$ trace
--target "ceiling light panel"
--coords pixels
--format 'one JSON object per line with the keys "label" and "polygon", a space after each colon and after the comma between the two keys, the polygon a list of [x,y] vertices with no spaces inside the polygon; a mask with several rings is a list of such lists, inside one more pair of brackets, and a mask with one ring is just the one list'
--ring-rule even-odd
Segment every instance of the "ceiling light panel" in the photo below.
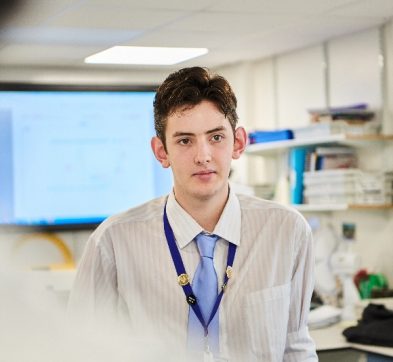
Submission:
{"label": "ceiling light panel", "polygon": [[124,46],[115,46],[86,58],[85,63],[102,64],[121,64],[144,65],[173,65],[208,53],[208,49],[204,48],[186,48],[164,47],[146,47]]}

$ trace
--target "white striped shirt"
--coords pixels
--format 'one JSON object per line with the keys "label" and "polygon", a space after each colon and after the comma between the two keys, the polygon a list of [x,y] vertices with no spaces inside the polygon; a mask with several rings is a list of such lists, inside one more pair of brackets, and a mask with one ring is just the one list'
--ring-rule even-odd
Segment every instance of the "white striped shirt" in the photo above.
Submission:
{"label": "white striped shirt", "polygon": [[[271,202],[230,192],[227,203],[213,233],[220,237],[216,245],[214,259],[220,285],[223,279],[228,247],[228,241],[238,245],[231,278],[219,309],[220,333],[220,357],[235,361],[317,361],[315,346],[308,333],[307,320],[314,280],[313,273],[314,266],[311,231],[303,217],[296,210]],[[110,218],[98,227],[89,240],[79,267],[69,306],[71,311],[79,310],[85,318],[108,307],[114,314],[128,317],[130,325],[147,325],[150,321],[160,335],[173,337],[178,345],[186,345],[188,316],[189,308],[182,289],[177,282],[177,276],[164,234],[163,223],[163,211],[166,200],[168,218],[172,228],[187,272],[192,279],[200,258],[194,239],[203,229],[176,201],[173,194],[160,198]]]}

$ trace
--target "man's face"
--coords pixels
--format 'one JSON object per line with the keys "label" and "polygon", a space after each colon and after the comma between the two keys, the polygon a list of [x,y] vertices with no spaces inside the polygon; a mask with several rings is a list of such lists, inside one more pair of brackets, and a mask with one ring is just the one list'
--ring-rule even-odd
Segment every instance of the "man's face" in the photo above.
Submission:
{"label": "man's face", "polygon": [[163,167],[171,167],[173,171],[175,195],[178,200],[183,200],[191,198],[202,200],[207,200],[219,196],[224,197],[227,193],[229,171],[232,159],[238,158],[244,149],[245,143],[245,131],[241,128],[237,129],[234,136],[230,123],[212,102],[202,101],[201,103],[191,108],[180,109],[168,118],[166,128],[166,152],[161,141],[157,138],[152,140],[153,151]]}

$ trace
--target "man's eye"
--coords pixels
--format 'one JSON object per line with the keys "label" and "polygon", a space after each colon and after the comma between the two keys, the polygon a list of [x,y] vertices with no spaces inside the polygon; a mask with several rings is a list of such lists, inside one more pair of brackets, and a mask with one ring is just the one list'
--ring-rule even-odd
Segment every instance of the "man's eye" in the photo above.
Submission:
{"label": "man's eye", "polygon": [[189,144],[190,140],[188,139],[181,139],[177,142],[182,145],[186,145]]}
{"label": "man's eye", "polygon": [[221,141],[223,137],[220,135],[214,135],[212,138],[213,141],[217,142]]}

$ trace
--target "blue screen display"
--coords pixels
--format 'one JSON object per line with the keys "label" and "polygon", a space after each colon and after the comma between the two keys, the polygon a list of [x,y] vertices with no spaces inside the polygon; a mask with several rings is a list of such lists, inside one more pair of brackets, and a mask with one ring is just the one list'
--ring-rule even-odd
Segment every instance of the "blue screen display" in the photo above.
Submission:
{"label": "blue screen display", "polygon": [[1,90],[0,95],[0,224],[19,225],[77,225],[98,223],[107,217],[169,192],[172,186],[171,172],[156,161],[150,147],[150,140],[154,133],[153,110],[154,91],[9,91]]}

